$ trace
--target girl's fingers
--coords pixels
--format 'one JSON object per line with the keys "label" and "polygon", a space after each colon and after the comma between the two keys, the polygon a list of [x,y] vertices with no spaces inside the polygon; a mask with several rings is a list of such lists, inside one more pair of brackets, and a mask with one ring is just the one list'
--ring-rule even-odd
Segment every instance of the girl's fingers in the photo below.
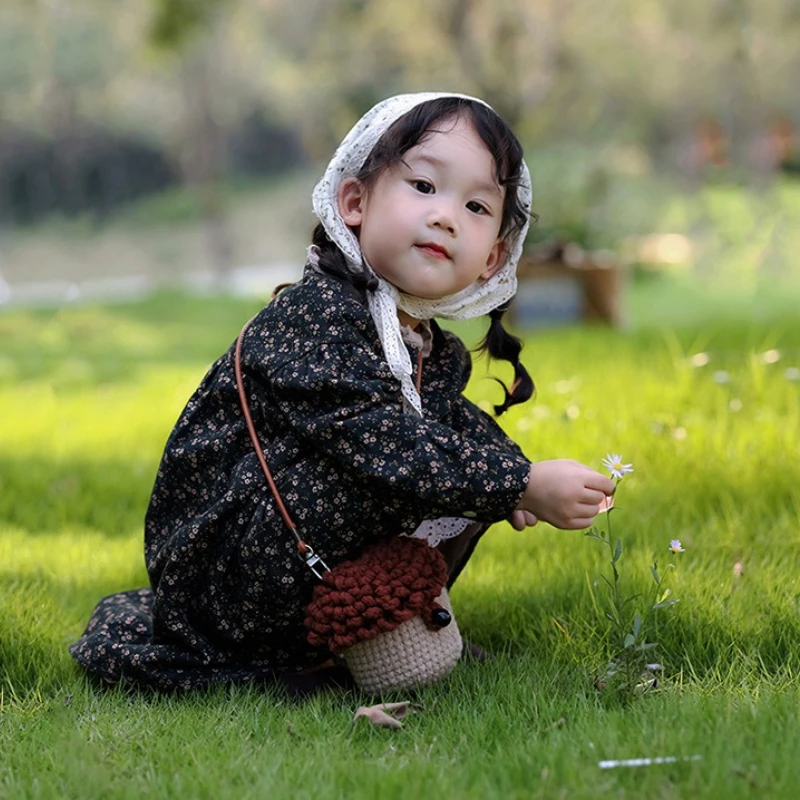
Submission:
{"label": "girl's fingers", "polygon": [[613,507],[614,503],[614,496],[612,495],[610,496],[605,496],[601,502],[599,508],[599,512],[607,511]]}
{"label": "girl's fingers", "polygon": [[531,512],[524,510],[514,510],[509,518],[509,521],[515,530],[521,531],[528,527],[536,525],[538,521],[537,517]]}
{"label": "girl's fingers", "polygon": [[613,480],[593,471],[589,471],[584,481],[584,486],[588,489],[596,490],[601,492],[605,495],[612,495],[616,489],[616,484]]}
{"label": "girl's fingers", "polygon": [[525,518],[525,512],[518,510],[512,512],[509,520],[513,528],[518,531],[522,531],[526,527]]}
{"label": "girl's fingers", "polygon": [[607,496],[602,491],[591,489],[585,489],[585,490],[581,498],[581,502],[587,504],[594,504],[598,505],[604,501]]}

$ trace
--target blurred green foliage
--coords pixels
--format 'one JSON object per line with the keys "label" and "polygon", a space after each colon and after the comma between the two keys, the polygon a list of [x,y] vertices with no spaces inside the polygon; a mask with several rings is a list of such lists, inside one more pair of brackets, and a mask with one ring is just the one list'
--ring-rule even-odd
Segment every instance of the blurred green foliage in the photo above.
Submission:
{"label": "blurred green foliage", "polygon": [[114,4],[31,3],[11,0],[0,11],[0,85],[13,94],[3,105],[6,120],[35,125],[43,111],[42,101],[55,81],[70,88],[77,111],[86,118],[153,133],[167,142],[179,133],[184,60],[206,50],[213,68],[211,79],[217,123],[229,127],[258,105],[267,108],[273,118],[295,125],[312,157],[327,153],[353,119],[379,98],[398,91],[443,88],[476,93],[491,102],[526,137],[537,141],[575,139],[639,141],[654,149],[666,146],[708,119],[718,121],[742,157],[750,136],[777,116],[797,120],[798,108],[794,77],[800,67],[800,17],[792,0],[771,0],[760,4],[671,2],[667,7],[656,0],[625,0],[612,4],[589,0],[573,4],[512,0],[270,0],[253,3],[242,0],[122,0]]}
{"label": "blurred green foliage", "polygon": [[153,43],[166,49],[178,49],[185,46],[190,41],[214,25],[215,17],[223,11],[227,0],[164,0],[150,0],[154,8],[151,25],[150,36]]}

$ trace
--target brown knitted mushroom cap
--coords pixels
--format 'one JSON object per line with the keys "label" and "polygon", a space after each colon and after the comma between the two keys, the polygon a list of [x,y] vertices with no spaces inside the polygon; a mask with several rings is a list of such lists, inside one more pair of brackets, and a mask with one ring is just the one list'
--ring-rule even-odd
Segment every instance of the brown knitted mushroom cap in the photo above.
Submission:
{"label": "brown knitted mushroom cap", "polygon": [[447,564],[441,553],[422,540],[403,537],[391,537],[368,547],[357,560],[342,563],[324,575],[322,582],[314,589],[312,601],[308,607],[304,625],[309,629],[308,642],[314,646],[326,646],[332,653],[339,653],[356,644],[396,629],[404,622],[418,615],[428,619],[447,580]]}

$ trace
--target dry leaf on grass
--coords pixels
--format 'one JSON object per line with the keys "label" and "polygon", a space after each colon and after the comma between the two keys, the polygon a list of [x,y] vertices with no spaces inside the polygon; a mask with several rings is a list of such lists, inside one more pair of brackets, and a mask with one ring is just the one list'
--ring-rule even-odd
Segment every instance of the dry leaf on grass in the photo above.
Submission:
{"label": "dry leaf on grass", "polygon": [[351,731],[359,718],[363,717],[367,719],[375,726],[393,729],[398,729],[402,727],[400,720],[411,710],[411,701],[404,701],[393,703],[384,703],[371,706],[363,706],[358,708],[353,718],[351,726]]}

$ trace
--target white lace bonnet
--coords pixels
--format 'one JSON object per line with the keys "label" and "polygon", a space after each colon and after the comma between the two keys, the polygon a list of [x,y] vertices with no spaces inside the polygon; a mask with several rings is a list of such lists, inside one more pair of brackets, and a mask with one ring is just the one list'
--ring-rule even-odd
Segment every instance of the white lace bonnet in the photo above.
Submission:
{"label": "white lace bonnet", "polygon": [[[446,93],[417,93],[394,96],[378,103],[359,120],[342,141],[313,193],[313,210],[323,225],[329,237],[341,250],[354,274],[371,273],[378,281],[378,290],[368,293],[369,309],[377,328],[384,353],[393,375],[400,381],[406,407],[422,415],[421,402],[412,378],[411,360],[402,338],[397,311],[398,307],[415,319],[443,318],[448,319],[468,319],[486,314],[514,297],[517,288],[516,270],[528,228],[528,222],[508,240],[508,253],[502,268],[488,280],[477,282],[457,293],[438,299],[424,299],[399,292],[395,287],[374,273],[363,257],[357,237],[341,218],[338,208],[338,193],[343,179],[357,175],[378,140],[395,121],[421,103],[444,97],[462,98],[489,106],[481,100],[466,95]],[[518,192],[520,203],[529,213],[532,197],[529,170],[523,160]],[[319,260],[313,245],[309,250],[308,259],[313,266]]]}

